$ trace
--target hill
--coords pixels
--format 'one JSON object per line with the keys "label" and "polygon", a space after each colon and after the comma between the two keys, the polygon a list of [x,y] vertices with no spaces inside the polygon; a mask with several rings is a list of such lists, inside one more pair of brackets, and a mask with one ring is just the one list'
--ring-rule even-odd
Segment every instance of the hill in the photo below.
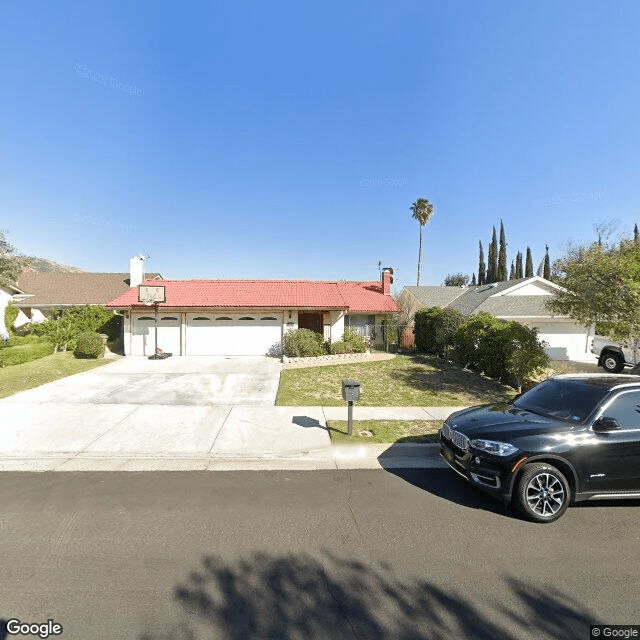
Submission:
{"label": "hill", "polygon": [[27,269],[35,272],[62,273],[85,272],[85,270],[61,263],[52,260],[30,256],[19,256],[27,261]]}

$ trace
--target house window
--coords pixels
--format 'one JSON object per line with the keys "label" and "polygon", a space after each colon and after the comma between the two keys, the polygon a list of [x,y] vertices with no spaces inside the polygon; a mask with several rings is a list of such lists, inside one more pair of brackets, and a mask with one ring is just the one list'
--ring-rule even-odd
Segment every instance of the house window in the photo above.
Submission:
{"label": "house window", "polygon": [[177,317],[165,316],[164,316],[160,319],[164,320],[173,321],[177,321],[178,319]]}
{"label": "house window", "polygon": [[139,317],[138,320],[143,321],[154,321],[154,318],[152,317],[145,316],[143,317]]}
{"label": "house window", "polygon": [[255,318],[246,316],[238,318],[241,321],[251,321],[255,320]]}
{"label": "house window", "polygon": [[259,319],[263,321],[277,321],[277,318],[275,317],[263,317]]}
{"label": "house window", "polygon": [[207,317],[197,317],[192,320],[194,321],[207,321],[210,319]]}
{"label": "house window", "polygon": [[224,317],[218,317],[217,316],[216,321],[229,321],[233,319],[230,317],[222,316]]}

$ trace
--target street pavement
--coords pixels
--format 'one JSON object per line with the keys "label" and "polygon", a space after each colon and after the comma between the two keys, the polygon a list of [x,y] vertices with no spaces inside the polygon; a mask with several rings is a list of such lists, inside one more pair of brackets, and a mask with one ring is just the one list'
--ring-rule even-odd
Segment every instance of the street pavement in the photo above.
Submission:
{"label": "street pavement", "polygon": [[[347,420],[347,407],[296,407],[274,406],[282,364],[273,358],[180,357],[157,362],[143,358],[124,358],[99,368],[0,399],[0,471],[151,470],[296,469],[379,468],[383,464],[390,466],[422,466],[433,464],[435,445],[382,445],[332,446],[326,426],[329,420]],[[355,403],[353,419],[441,420],[460,407],[362,407]]]}

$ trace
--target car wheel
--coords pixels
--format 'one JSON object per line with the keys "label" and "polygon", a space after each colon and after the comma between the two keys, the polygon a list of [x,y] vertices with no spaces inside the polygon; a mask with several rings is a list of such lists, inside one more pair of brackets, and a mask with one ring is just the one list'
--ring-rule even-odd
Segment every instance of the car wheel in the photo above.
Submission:
{"label": "car wheel", "polygon": [[613,353],[607,353],[602,361],[602,365],[605,370],[610,373],[618,373],[623,370],[624,366],[624,361],[623,357],[619,354]]}
{"label": "car wheel", "polygon": [[545,463],[532,463],[524,467],[519,478],[515,497],[516,503],[521,512],[530,520],[541,523],[545,523],[554,521],[561,517],[568,507],[571,497],[569,485],[563,474],[557,468]]}

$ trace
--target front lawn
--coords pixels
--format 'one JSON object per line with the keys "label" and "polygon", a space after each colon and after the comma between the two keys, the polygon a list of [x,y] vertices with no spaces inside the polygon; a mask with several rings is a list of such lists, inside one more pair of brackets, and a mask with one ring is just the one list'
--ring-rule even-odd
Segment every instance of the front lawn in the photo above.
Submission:
{"label": "front lawn", "polygon": [[73,353],[68,351],[58,353],[25,363],[7,367],[0,368],[0,398],[9,396],[21,391],[36,387],[55,380],[100,366],[107,364],[113,360],[103,358],[95,360],[89,359],[78,359],[74,357]]}
{"label": "front lawn", "polygon": [[359,421],[353,421],[352,436],[348,437],[348,421],[327,421],[327,427],[332,443],[336,444],[353,443],[367,444],[376,443],[395,443],[399,442],[412,443],[424,443],[437,441],[439,431],[442,426],[442,421],[396,420],[363,420]]}
{"label": "front lawn", "polygon": [[284,370],[281,374],[276,404],[283,406],[341,406],[345,404],[342,394],[342,379],[355,379],[361,383],[361,398],[357,404],[361,406],[466,406],[505,400],[512,398],[516,392],[511,388],[474,373],[460,369],[436,359],[422,356],[399,356],[390,360]]}

